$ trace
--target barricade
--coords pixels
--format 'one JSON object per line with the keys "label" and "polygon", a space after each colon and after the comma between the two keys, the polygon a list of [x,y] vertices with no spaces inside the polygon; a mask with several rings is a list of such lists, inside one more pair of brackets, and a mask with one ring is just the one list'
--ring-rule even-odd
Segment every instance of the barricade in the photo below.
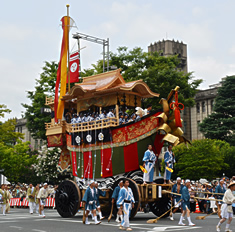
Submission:
{"label": "barricade", "polygon": [[[29,203],[26,198],[23,198],[23,201],[20,201],[20,198],[11,198],[10,201],[10,206],[13,207],[28,207]],[[51,197],[47,198],[46,205],[45,207],[55,207],[55,199],[53,198],[49,198]]]}

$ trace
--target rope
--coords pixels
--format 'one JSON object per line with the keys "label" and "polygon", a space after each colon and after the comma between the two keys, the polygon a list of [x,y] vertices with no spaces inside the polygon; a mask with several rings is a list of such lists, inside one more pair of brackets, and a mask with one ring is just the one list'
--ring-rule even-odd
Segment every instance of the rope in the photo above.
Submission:
{"label": "rope", "polygon": [[[215,201],[221,201],[222,203],[222,200],[214,199],[210,199],[198,197],[190,197],[192,198],[202,200]],[[172,191],[162,190],[162,192],[169,193],[174,195],[181,196],[181,194],[170,192]]]}
{"label": "rope", "polygon": [[208,191],[208,192],[192,191],[189,191],[189,192],[202,193],[216,195],[224,195],[224,193],[213,193]]}

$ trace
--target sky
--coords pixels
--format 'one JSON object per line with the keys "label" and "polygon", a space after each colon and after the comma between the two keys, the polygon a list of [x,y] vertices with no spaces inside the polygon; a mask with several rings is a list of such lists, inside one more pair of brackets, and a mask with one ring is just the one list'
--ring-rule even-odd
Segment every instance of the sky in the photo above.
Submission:
{"label": "sky", "polygon": [[[5,104],[12,112],[6,115],[4,120],[15,117],[20,118],[24,109],[20,103],[31,104],[27,97],[27,91],[34,91],[35,79],[38,79],[45,61],[59,61],[62,36],[61,19],[67,13],[66,4],[70,4],[70,15],[76,23],[77,27],[72,29],[71,34],[78,32],[104,39],[110,38],[110,51],[115,52],[119,46],[126,46],[130,49],[140,47],[147,52],[147,47],[152,43],[165,39],[182,41],[187,44],[188,62],[188,71],[193,72],[195,78],[204,80],[199,88],[206,89],[212,84],[218,83],[222,77],[235,74],[235,32],[234,28],[235,16],[235,1],[223,0],[199,0],[195,1],[183,0],[174,1],[170,0],[147,0],[143,1],[137,0],[89,0],[85,1],[77,0],[42,0],[38,1],[26,0],[12,0],[10,1],[1,1],[0,16],[0,85],[1,97],[0,104]],[[90,68],[93,63],[102,58],[102,46],[82,40],[81,61],[82,68]],[[76,51],[76,41],[70,37],[70,48]]]}

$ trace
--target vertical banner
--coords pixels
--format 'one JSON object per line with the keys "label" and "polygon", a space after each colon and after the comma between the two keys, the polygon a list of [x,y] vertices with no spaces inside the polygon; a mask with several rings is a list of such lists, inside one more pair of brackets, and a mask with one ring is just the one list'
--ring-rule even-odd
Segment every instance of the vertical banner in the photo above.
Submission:
{"label": "vertical banner", "polygon": [[[76,52],[75,52],[71,54],[69,60],[70,58],[70,68],[69,66],[70,74],[70,83],[80,82],[79,81],[79,54],[77,50]],[[67,84],[68,82],[68,77],[67,79]]]}
{"label": "vertical banner", "polygon": [[76,152],[74,151],[71,152],[72,162],[72,166],[73,176],[78,176],[77,173],[77,161]]}
{"label": "vertical banner", "polygon": [[84,167],[84,178],[92,179],[93,178],[93,174],[92,159],[92,152],[90,151],[85,152],[83,153]]}

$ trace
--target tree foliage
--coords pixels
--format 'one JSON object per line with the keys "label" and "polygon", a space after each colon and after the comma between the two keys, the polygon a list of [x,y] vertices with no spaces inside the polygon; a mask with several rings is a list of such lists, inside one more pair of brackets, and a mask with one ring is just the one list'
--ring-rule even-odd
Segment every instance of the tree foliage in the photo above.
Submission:
{"label": "tree foliage", "polygon": [[199,126],[200,130],[205,136],[206,138],[223,140],[229,143],[235,147],[235,76],[227,76],[224,82],[222,82],[222,86],[218,90],[218,94],[215,100],[214,108],[214,112],[206,118],[203,121]]}
{"label": "tree foliage", "polygon": [[54,62],[45,62],[45,66],[43,67],[43,71],[40,75],[40,79],[36,79],[36,82],[35,91],[27,91],[27,97],[31,100],[31,104],[22,104],[22,106],[26,109],[25,116],[26,120],[27,118],[27,127],[32,135],[35,139],[41,139],[45,140],[46,138],[45,123],[50,122],[51,118],[51,115],[46,114],[42,114],[41,109],[41,108],[45,107],[45,104],[46,96],[53,96],[55,91],[55,85],[57,72],[58,64]]}
{"label": "tree foliage", "polygon": [[176,162],[174,173],[174,178],[177,175],[183,178],[187,178],[197,180],[201,178],[211,179],[222,176],[223,171],[227,174],[227,170],[230,168],[230,164],[226,163],[225,160],[228,156],[233,148],[227,143],[223,141],[217,140],[205,139],[200,140],[196,140],[192,142],[192,145],[187,147],[185,144],[181,144],[173,148],[173,150],[176,156]]}
{"label": "tree foliage", "polygon": [[17,183],[18,182],[28,182],[32,178],[34,173],[32,164],[35,164],[36,160],[36,155],[32,155],[29,145],[31,143],[27,142],[23,143],[21,140],[17,140],[17,144],[12,147],[7,147],[2,144],[0,144],[0,153],[2,154],[1,159],[1,166],[4,170],[4,175],[7,176],[8,181],[11,182]]}
{"label": "tree foliage", "polygon": [[[9,182],[16,182],[21,181],[23,182],[27,180],[29,176],[32,176],[33,172],[32,164],[34,164],[36,160],[36,156],[31,153],[29,146],[29,142],[23,143],[20,139],[24,138],[22,133],[15,132],[15,128],[16,120],[10,119],[5,122],[0,122],[0,169],[4,169],[3,174],[7,177]],[[4,117],[4,113],[10,113],[10,110],[4,105],[0,105],[0,117]]]}
{"label": "tree foliage", "polygon": [[[160,94],[160,98],[166,98],[171,90],[178,86],[180,87],[179,100],[181,102],[187,106],[194,106],[194,97],[196,93],[198,87],[202,81],[201,79],[194,80],[191,72],[186,74],[178,69],[179,63],[180,61],[177,56],[165,57],[156,52],[152,53],[143,52],[143,50],[139,46],[129,51],[127,47],[119,47],[116,53],[110,52],[110,65],[116,66],[117,68],[121,68],[122,75],[126,81],[132,81],[142,79],[150,88],[153,91]],[[101,60],[96,63],[93,67],[94,68],[85,70],[82,74],[84,76],[88,75],[101,73],[103,69],[103,64]],[[150,103],[156,108],[162,107],[159,104],[159,99],[153,98],[147,100],[147,103]]]}

